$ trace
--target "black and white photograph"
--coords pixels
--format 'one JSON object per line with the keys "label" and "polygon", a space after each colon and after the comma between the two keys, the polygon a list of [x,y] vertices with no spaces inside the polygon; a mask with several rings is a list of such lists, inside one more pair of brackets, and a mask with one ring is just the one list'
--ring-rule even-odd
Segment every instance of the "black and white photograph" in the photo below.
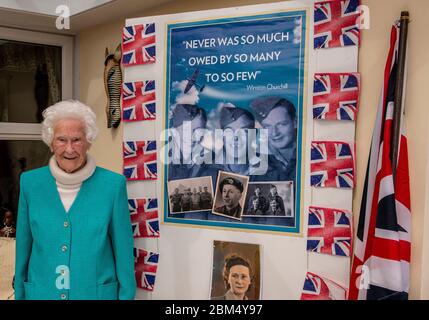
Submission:
{"label": "black and white photograph", "polygon": [[249,177],[231,173],[224,171],[219,171],[219,173],[216,186],[215,197],[212,213],[234,219],[241,220],[241,218],[245,202],[246,194],[249,181]]}
{"label": "black and white photograph", "polygon": [[198,211],[212,210],[213,202],[213,194],[212,179],[209,175],[204,177],[168,181],[168,193],[169,197],[170,213],[174,214]]}
{"label": "black and white photograph", "polygon": [[247,195],[244,209],[243,216],[253,216],[276,217],[294,217],[293,188],[293,181],[275,182],[267,182],[249,183]]}

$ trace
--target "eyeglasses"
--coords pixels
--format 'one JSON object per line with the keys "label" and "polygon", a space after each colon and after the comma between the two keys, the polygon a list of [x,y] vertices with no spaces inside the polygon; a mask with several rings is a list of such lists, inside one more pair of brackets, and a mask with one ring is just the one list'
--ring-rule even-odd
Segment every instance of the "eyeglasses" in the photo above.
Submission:
{"label": "eyeglasses", "polygon": [[53,142],[55,146],[60,147],[64,147],[70,143],[73,147],[80,147],[82,146],[84,142],[82,138],[78,137],[69,138],[59,136],[61,137],[56,137]]}

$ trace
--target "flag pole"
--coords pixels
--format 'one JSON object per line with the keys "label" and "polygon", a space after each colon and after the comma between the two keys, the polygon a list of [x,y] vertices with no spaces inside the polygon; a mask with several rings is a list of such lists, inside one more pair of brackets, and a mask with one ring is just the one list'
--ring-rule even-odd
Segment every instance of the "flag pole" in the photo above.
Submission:
{"label": "flag pole", "polygon": [[409,11],[402,11],[400,21],[400,32],[398,54],[398,61],[395,85],[394,106],[393,124],[392,139],[392,145],[391,152],[392,166],[393,178],[395,182],[396,173],[397,161],[399,149],[399,145],[401,134],[401,114],[402,110],[403,94],[404,80],[406,56],[407,42],[408,31],[409,15]]}

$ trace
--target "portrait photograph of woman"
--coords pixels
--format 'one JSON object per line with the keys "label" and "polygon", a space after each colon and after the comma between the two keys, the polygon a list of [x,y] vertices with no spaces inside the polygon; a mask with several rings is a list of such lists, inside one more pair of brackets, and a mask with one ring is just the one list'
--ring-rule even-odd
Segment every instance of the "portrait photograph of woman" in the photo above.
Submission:
{"label": "portrait photograph of woman", "polygon": [[260,300],[260,290],[261,286],[260,281],[260,245],[231,242],[218,241],[214,241],[213,248],[213,258],[212,281],[210,299],[213,300]]}

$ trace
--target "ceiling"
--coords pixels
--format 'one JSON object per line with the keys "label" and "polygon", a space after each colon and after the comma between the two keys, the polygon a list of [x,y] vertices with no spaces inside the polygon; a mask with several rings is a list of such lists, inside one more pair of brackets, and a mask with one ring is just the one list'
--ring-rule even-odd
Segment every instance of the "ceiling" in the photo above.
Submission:
{"label": "ceiling", "polygon": [[45,0],[41,1],[31,0],[0,0],[0,8],[10,9],[23,12],[41,14],[56,16],[56,8],[62,5],[66,5],[70,10],[70,15],[72,16],[97,7],[113,1],[114,0]]}
{"label": "ceiling", "polygon": [[[175,0],[42,0],[0,0],[0,26],[65,34],[77,34],[80,30],[110,21],[128,17],[135,17],[137,13],[141,13],[148,9],[165,4]],[[61,5],[66,5],[70,11],[70,29],[58,30],[55,23],[59,15],[55,10]]]}

